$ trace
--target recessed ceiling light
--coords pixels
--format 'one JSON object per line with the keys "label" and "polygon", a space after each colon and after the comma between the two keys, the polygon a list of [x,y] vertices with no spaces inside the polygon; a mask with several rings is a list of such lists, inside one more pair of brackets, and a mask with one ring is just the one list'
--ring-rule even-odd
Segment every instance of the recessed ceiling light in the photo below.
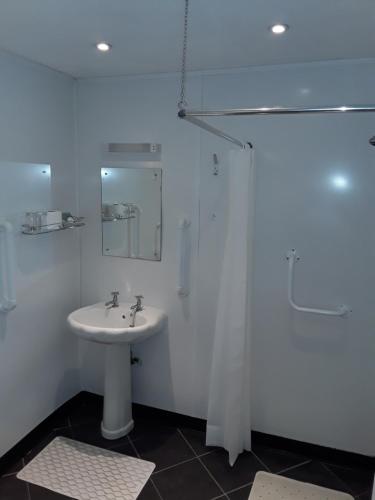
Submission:
{"label": "recessed ceiling light", "polygon": [[277,34],[282,34],[286,32],[289,28],[289,26],[285,24],[277,24],[273,25],[269,28],[272,33]]}
{"label": "recessed ceiling light", "polygon": [[106,42],[100,42],[96,44],[96,46],[97,50],[101,52],[106,52],[110,51],[112,47],[111,44],[110,44]]}

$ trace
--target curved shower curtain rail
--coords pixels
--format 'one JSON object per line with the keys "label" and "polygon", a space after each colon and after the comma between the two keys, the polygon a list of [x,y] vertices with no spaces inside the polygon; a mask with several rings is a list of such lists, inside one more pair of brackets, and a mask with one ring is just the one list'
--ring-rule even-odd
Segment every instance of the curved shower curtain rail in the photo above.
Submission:
{"label": "curved shower curtain rail", "polygon": [[375,105],[352,105],[348,106],[312,107],[311,108],[293,107],[270,107],[248,108],[229,109],[219,110],[191,110],[181,109],[178,113],[179,118],[184,119],[201,128],[241,147],[245,147],[247,145],[253,146],[249,143],[245,143],[207,123],[200,118],[205,117],[243,116],[278,115],[310,114],[329,113],[358,113],[375,112]]}
{"label": "curved shower curtain rail", "polygon": [[312,313],[322,315],[330,316],[343,317],[347,315],[351,310],[345,305],[341,305],[336,309],[332,310],[326,309],[312,308],[304,306],[297,305],[293,298],[294,296],[293,289],[294,291],[294,268],[295,262],[299,260],[299,256],[297,254],[294,248],[287,253],[286,257],[288,261],[289,265],[288,274],[288,301],[291,307],[295,310],[301,312]]}
{"label": "curved shower curtain rail", "polygon": [[179,118],[200,117],[237,116],[272,115],[297,114],[331,113],[375,112],[375,104],[369,105],[359,105],[311,107],[282,107],[278,106],[272,107],[244,108],[237,108],[218,110],[186,110],[184,109],[179,112]]}
{"label": "curved shower curtain rail", "polygon": [[189,11],[189,0],[185,0],[183,40],[183,45],[181,65],[181,77],[180,98],[178,104],[179,111],[178,114],[179,118],[185,119],[207,131],[239,146],[244,147],[248,144],[252,147],[250,143],[246,143],[208,124],[199,118],[203,117],[234,116],[278,115],[301,114],[332,113],[359,112],[375,112],[375,104],[365,105],[351,105],[316,107],[282,107],[278,106],[270,107],[246,108],[215,110],[190,110],[186,109],[186,91],[187,59],[188,37]]}
{"label": "curved shower curtain rail", "polygon": [[[246,144],[226,133],[209,124],[204,121],[194,117],[195,116],[188,116],[183,113],[185,113],[183,110],[178,113],[179,117],[184,119],[197,126],[215,135],[235,144],[240,147],[245,148]],[[252,147],[251,143],[246,143],[251,147]]]}

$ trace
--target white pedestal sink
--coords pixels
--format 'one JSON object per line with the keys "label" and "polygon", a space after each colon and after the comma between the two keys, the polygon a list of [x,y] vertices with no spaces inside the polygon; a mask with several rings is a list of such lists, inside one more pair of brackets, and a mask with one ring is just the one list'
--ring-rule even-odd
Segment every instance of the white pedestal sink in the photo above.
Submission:
{"label": "white pedestal sink", "polygon": [[104,303],[99,303],[76,310],[69,315],[67,321],[73,332],[83,339],[107,345],[106,346],[105,379],[104,390],[104,404],[103,419],[101,428],[103,437],[110,439],[117,439],[129,433],[135,425],[132,416],[130,344],[140,342],[155,334],[165,326],[167,318],[163,311],[150,306],[144,306],[142,311],[136,312],[135,327],[130,326],[132,322],[130,304],[121,302],[118,307],[107,308]]}

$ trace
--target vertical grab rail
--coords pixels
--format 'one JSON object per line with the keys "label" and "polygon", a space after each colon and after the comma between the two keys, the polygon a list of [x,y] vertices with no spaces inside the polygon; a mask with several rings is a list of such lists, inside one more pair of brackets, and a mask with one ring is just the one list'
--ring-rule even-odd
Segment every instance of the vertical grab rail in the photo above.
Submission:
{"label": "vertical grab rail", "polygon": [[180,245],[179,280],[177,290],[179,296],[184,297],[188,296],[190,291],[189,288],[189,268],[190,252],[189,229],[191,222],[187,219],[182,219],[179,223],[178,227],[180,231]]}
{"label": "vertical grab rail", "polygon": [[134,258],[140,258],[140,222],[141,210],[138,205],[132,203],[128,204],[130,217],[127,222],[130,228],[130,256]]}
{"label": "vertical grab rail", "polygon": [[154,232],[154,257],[159,258],[160,256],[159,245],[160,237],[159,239],[159,234],[161,227],[161,223],[157,223],[159,224],[156,224]]}
{"label": "vertical grab rail", "polygon": [[289,263],[288,270],[288,301],[291,307],[295,310],[300,312],[304,312],[330,316],[343,317],[349,313],[350,309],[345,305],[341,305],[336,309],[332,310],[326,309],[312,308],[304,306],[297,305],[294,299],[294,269],[295,263],[301,260],[294,248],[287,253],[286,257]]}
{"label": "vertical grab rail", "polygon": [[11,224],[0,218],[0,312],[6,313],[11,311],[17,306],[14,282],[15,256],[13,229]]}

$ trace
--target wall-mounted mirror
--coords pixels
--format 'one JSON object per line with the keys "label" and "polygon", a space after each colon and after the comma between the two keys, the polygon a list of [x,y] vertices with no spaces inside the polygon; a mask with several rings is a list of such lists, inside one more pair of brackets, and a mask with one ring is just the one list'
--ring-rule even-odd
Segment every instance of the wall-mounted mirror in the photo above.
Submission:
{"label": "wall-mounted mirror", "polygon": [[150,260],[161,260],[162,208],[162,168],[128,168],[111,167],[101,169],[102,187],[102,219],[103,255]]}

